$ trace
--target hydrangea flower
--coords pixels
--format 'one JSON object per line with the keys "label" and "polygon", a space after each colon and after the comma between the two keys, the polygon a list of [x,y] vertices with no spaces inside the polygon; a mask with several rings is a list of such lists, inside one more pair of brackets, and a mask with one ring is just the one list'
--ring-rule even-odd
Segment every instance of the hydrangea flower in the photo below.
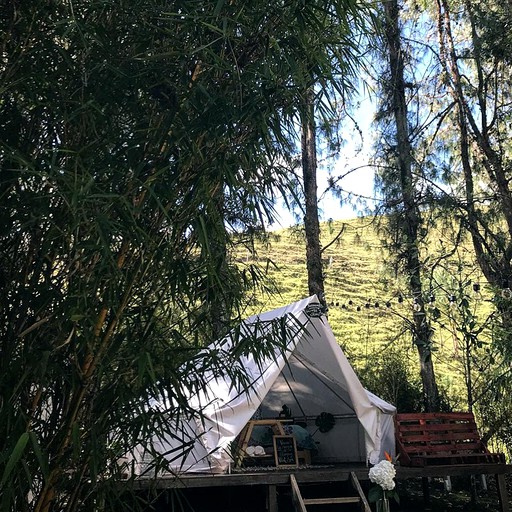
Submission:
{"label": "hydrangea flower", "polygon": [[369,470],[369,480],[376,485],[370,487],[369,496],[369,502],[380,502],[384,501],[389,507],[388,499],[393,498],[399,503],[399,497],[395,487],[395,480],[396,472],[392,457],[389,454],[385,453],[386,459],[381,461]]}
{"label": "hydrangea flower", "polygon": [[394,465],[390,461],[386,460],[382,460],[378,463],[369,470],[369,478],[371,482],[375,483],[380,486],[383,490],[387,490],[392,491],[395,487],[395,483],[394,479],[396,475],[396,471]]}

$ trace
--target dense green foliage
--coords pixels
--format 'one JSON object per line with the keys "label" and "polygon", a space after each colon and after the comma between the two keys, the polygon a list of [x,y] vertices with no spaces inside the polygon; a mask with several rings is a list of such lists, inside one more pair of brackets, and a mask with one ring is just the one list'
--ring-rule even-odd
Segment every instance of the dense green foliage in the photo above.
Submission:
{"label": "dense green foliage", "polygon": [[[173,435],[171,426],[157,414],[147,414],[149,396],[171,395],[170,418],[189,413],[186,394],[201,387],[207,369],[229,374],[244,386],[244,371],[235,364],[236,353],[199,352],[205,341],[224,333],[249,302],[252,312],[306,296],[305,255],[301,231],[264,235],[264,226],[273,222],[276,197],[298,199],[296,149],[305,93],[312,90],[319,127],[331,127],[354,84],[360,53],[364,53],[370,17],[366,6],[353,0],[295,0],[274,2],[123,0],[62,1],[22,0],[4,6],[0,48],[0,509],[42,512],[116,507],[117,458],[152,435]],[[414,1],[401,13],[409,56],[407,87],[409,136],[414,142],[412,206],[423,215],[417,230],[421,262],[405,271],[381,249],[384,245],[400,248],[407,222],[396,223],[393,231],[374,231],[369,219],[349,223],[335,244],[328,245],[341,226],[323,226],[322,238],[326,297],[338,339],[367,382],[404,407],[419,407],[411,343],[415,314],[428,314],[433,329],[432,350],[440,384],[450,400],[476,409],[489,438],[510,444],[510,401],[501,399],[510,385],[512,249],[512,195],[510,189],[509,39],[502,29],[508,22],[507,9],[493,0],[440,2],[423,14]],[[407,283],[413,269],[422,279],[421,297],[415,297]],[[269,347],[249,339],[242,348],[262,355]],[[392,166],[385,185],[397,191],[397,175]],[[269,289],[280,293],[267,300]],[[385,198],[404,202],[397,194]],[[287,244],[275,244],[279,235]]]}
{"label": "dense green foliage", "polygon": [[[207,2],[195,0],[164,2],[159,0],[51,2],[22,0],[5,5],[0,43],[0,280],[2,284],[0,332],[0,510],[39,511],[115,508],[117,483],[117,458],[139,442],[146,444],[149,435],[173,434],[171,426],[155,414],[146,414],[149,396],[171,394],[170,418],[189,413],[185,394],[201,386],[207,368],[232,374],[243,385],[243,370],[231,361],[234,354],[196,354],[203,341],[226,330],[245,293],[258,284],[259,270],[250,265],[241,267],[229,261],[234,232],[244,232],[243,244],[273,218],[273,197],[287,193],[294,170],[292,161],[301,93],[317,81],[320,106],[327,112],[329,95],[349,82],[360,9],[356,2]],[[267,349],[260,344],[252,350],[261,354]]]}

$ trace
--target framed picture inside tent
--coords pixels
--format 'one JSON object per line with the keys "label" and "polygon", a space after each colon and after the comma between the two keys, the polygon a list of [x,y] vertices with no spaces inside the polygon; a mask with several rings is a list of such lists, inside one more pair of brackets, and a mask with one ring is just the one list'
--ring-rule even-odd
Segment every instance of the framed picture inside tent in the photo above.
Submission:
{"label": "framed picture inside tent", "polygon": [[293,435],[274,435],[273,438],[275,462],[276,467],[298,467],[298,457],[296,443],[295,439]]}

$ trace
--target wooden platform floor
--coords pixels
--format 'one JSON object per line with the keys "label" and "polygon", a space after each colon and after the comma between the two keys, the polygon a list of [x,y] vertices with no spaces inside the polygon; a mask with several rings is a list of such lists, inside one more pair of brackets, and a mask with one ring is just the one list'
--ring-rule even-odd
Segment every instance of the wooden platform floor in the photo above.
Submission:
{"label": "wooden platform floor", "polygon": [[[315,467],[267,470],[259,470],[239,472],[228,474],[188,474],[175,476],[171,475],[158,478],[142,479],[134,481],[134,488],[142,490],[147,488],[158,489],[216,487],[267,485],[287,485],[290,481],[290,475],[294,474],[298,483],[322,483],[342,481],[347,481],[351,472],[355,473],[360,481],[368,481],[368,467],[364,464],[344,464],[327,467],[323,466]],[[403,480],[413,478],[454,476],[468,476],[472,474],[488,474],[503,475],[512,472],[512,465],[506,464],[486,464],[477,465],[432,466],[421,468],[402,467],[397,466],[397,480]]]}
{"label": "wooden platform floor", "polygon": [[363,464],[348,464],[327,467],[323,466],[310,466],[306,468],[276,469],[264,469],[251,471],[237,472],[229,474],[187,474],[175,476],[171,475],[158,478],[136,480],[133,488],[142,490],[150,487],[154,489],[187,488],[216,487],[243,486],[268,485],[289,485],[291,473],[295,475],[298,483],[317,483],[343,481],[348,481],[350,472],[354,471],[360,480],[368,480],[368,468]]}
{"label": "wooden platform floor", "polygon": [[[201,496],[223,503],[221,507],[217,509],[210,504],[204,509],[210,512],[224,511],[249,512],[287,512],[291,509],[279,501],[290,487],[290,475],[294,475],[299,486],[321,485],[339,488],[349,485],[350,472],[355,472],[366,494],[369,487],[368,468],[365,464],[344,464],[333,466],[311,466],[287,469],[258,469],[228,474],[191,474],[148,479],[141,479],[131,482],[134,491],[155,493],[168,498],[170,492],[182,490],[194,498]],[[499,503],[496,503],[496,511],[511,512],[506,488],[505,475],[512,472],[512,465],[500,464],[441,466],[431,466],[423,468],[411,468],[397,466],[397,481],[412,479],[421,479],[425,483],[428,477],[467,476],[477,474],[496,475]],[[170,509],[166,505],[151,509],[166,512]],[[200,506],[189,510],[202,510]],[[228,502],[235,500],[233,505],[228,506]]]}

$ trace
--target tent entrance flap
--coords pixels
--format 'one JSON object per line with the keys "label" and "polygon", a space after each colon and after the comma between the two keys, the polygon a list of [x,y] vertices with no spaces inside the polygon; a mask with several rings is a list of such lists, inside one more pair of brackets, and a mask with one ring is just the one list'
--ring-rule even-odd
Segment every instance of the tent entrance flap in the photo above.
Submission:
{"label": "tent entrance flap", "polygon": [[294,418],[311,416],[316,417],[324,411],[334,415],[347,416],[354,416],[355,412],[349,394],[342,386],[322,375],[317,369],[306,365],[296,357],[292,355],[262,402],[261,411],[263,417],[278,417],[285,404]]}
{"label": "tent entrance flap", "polygon": [[[331,379],[310,363],[300,354],[294,353],[289,359],[261,404],[259,412],[262,418],[277,418],[285,406],[294,422],[304,427],[311,435],[316,445],[315,461],[319,463],[366,462],[365,435],[364,430],[359,422],[347,390],[338,382]],[[325,428],[321,421],[323,417],[332,418],[333,424],[331,428]]]}

